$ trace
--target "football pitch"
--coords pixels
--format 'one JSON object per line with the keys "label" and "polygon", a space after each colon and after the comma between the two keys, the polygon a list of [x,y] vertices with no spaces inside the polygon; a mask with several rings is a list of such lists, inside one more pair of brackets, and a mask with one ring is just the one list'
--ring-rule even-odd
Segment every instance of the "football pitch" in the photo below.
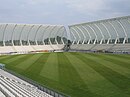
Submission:
{"label": "football pitch", "polygon": [[40,84],[45,85],[57,91],[62,92],[71,96],[72,97],[130,97],[130,55],[125,55],[121,54],[121,55],[108,54],[84,53],[73,53],[66,52],[62,53],[44,53],[36,54],[20,55],[16,55],[0,56],[0,63],[2,63],[6,64],[6,68],[7,68],[13,71],[29,78],[40,83]]}

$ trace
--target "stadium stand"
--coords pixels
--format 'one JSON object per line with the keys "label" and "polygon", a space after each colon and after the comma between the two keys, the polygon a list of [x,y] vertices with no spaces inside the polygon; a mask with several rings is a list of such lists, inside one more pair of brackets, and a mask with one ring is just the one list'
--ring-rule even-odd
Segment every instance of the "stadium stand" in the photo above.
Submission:
{"label": "stadium stand", "polygon": [[130,52],[130,16],[125,16],[127,17],[122,17],[109,19],[96,21],[92,22],[78,24],[72,25],[69,26],[70,33],[72,45],[70,46],[71,50],[83,50],[98,51],[100,50],[105,51],[116,52],[114,51]]}
{"label": "stadium stand", "polygon": [[40,90],[36,87],[28,83],[13,75],[1,69],[0,70],[0,92],[1,90],[0,95],[3,95],[0,97],[54,97]]}
{"label": "stadium stand", "polygon": [[[0,54],[24,54],[33,52],[51,52],[62,51],[66,49],[63,47],[67,47],[72,50],[78,50],[97,51],[111,51],[109,52],[121,51],[130,52],[130,16],[126,16],[124,17],[115,18],[109,19],[96,21],[92,22],[70,25],[69,28],[70,33],[68,34],[66,31],[65,27],[61,25],[55,25],[27,24],[0,24]],[[67,45],[69,40],[71,44]]]}
{"label": "stadium stand", "polygon": [[16,52],[15,48],[14,50],[12,46],[7,46],[5,47],[0,47],[0,53],[5,53],[12,52]]}
{"label": "stadium stand", "polygon": [[36,52],[40,50],[41,51],[50,51],[63,49],[64,46],[67,40],[67,34],[64,26],[60,25],[49,25],[27,24],[0,24],[0,54],[10,54],[16,53],[21,54],[25,53]]}
{"label": "stadium stand", "polygon": [[0,92],[0,97],[6,97],[1,91]]}

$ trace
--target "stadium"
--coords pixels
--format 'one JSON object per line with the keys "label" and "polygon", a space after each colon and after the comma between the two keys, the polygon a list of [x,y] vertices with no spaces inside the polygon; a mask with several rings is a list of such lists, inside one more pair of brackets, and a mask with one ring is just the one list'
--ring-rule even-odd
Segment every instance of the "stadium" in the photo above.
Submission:
{"label": "stadium", "polygon": [[110,19],[101,20],[71,25],[68,26],[69,30],[68,30],[62,25],[56,25],[34,24],[12,24],[8,23],[4,24],[0,24],[0,87],[0,97],[130,97],[130,49],[130,16],[126,16],[122,17],[118,17]]}
{"label": "stadium", "polygon": [[0,34],[1,32],[0,39],[0,52],[1,54],[12,53],[26,53],[38,51],[45,51],[59,50],[63,48],[66,43],[67,40],[66,35],[68,35],[64,32],[66,32],[64,26],[60,25],[42,25],[24,24],[1,24],[0,27],[1,27]]}

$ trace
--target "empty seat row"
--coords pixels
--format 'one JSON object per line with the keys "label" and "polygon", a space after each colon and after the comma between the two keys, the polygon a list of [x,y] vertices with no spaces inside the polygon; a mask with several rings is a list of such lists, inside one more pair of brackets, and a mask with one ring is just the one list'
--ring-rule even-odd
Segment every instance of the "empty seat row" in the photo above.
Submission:
{"label": "empty seat row", "polygon": [[49,51],[52,50],[59,50],[63,49],[64,45],[62,44],[58,44],[56,45],[35,45],[21,46],[0,46],[0,54],[2,54],[14,52],[23,53],[27,53],[33,51],[47,50]]}
{"label": "empty seat row", "polygon": [[5,94],[7,95],[5,96],[12,97],[52,97],[52,96],[40,90],[36,87],[18,78],[20,80],[14,79],[14,77],[10,76],[11,74],[8,75],[7,71],[6,73],[2,73],[6,71],[0,69],[0,89],[4,95]]}
{"label": "empty seat row", "polygon": [[6,97],[1,91],[0,92],[0,97]]}
{"label": "empty seat row", "polygon": [[109,50],[107,51],[112,50],[114,51],[115,50],[130,51],[130,44],[74,44],[69,47],[73,50]]}

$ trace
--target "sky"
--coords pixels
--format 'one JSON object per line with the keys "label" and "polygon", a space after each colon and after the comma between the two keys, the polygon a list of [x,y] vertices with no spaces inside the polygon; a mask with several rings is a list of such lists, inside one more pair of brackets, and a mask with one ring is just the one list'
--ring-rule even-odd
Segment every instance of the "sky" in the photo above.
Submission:
{"label": "sky", "polygon": [[105,19],[124,16],[129,16],[130,14],[130,0],[0,0],[0,23],[17,23],[36,24],[41,24],[68,25],[80,23],[85,22],[95,21]]}

